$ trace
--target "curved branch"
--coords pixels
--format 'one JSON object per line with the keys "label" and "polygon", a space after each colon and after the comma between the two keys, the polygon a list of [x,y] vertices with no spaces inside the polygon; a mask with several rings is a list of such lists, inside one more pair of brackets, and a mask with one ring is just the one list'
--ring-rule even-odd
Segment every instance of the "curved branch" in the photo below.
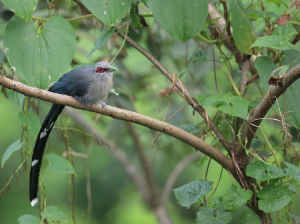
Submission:
{"label": "curved branch", "polygon": [[[300,78],[300,64],[299,64],[286,73],[283,78],[282,83],[284,83],[284,87],[278,87],[272,86],[269,91],[264,97],[259,104],[250,114],[247,122],[248,124],[247,125],[242,132],[242,137],[241,139],[244,146],[247,138],[247,140],[246,148],[250,148],[254,135],[257,130],[257,126],[259,126],[262,120],[262,119],[259,118],[264,118],[267,113],[272,106],[275,102],[278,97],[286,91],[288,87],[292,84],[299,78]],[[240,143],[237,148],[237,156],[241,157],[245,156],[245,154],[243,146]]]}
{"label": "curved branch", "polygon": [[[217,162],[226,169],[235,174],[234,170],[234,165],[231,159],[226,156],[222,152],[211,145],[191,134],[186,132],[179,128],[162,121],[130,111],[110,106],[107,106],[107,111],[104,110],[100,104],[95,104],[93,105],[88,105],[84,107],[85,110],[103,114],[110,117],[131,122],[136,123],[154,130],[159,131],[174,137],[182,141],[196,149],[206,154]],[[23,94],[27,96],[33,97],[54,103],[69,106],[77,109],[81,109],[81,103],[72,97],[65,95],[58,94],[47,91],[33,87],[28,86],[16,81],[12,80],[0,75],[0,85]]]}
{"label": "curved branch", "polygon": [[129,37],[126,38],[124,32],[120,32],[120,28],[116,27],[116,31],[119,36],[126,39],[127,43],[128,43],[140,52],[147,58],[159,69],[161,73],[165,76],[173,83],[174,83],[178,90],[182,93],[186,100],[201,116],[207,123],[209,127],[213,130],[217,137],[219,139],[223,146],[227,151],[230,156],[231,154],[231,150],[232,148],[230,143],[224,138],[222,133],[218,128],[211,120],[207,114],[204,108],[200,106],[198,102],[192,97],[182,83],[178,81],[178,79],[172,74],[154,57],[144,48],[142,47],[132,39]]}

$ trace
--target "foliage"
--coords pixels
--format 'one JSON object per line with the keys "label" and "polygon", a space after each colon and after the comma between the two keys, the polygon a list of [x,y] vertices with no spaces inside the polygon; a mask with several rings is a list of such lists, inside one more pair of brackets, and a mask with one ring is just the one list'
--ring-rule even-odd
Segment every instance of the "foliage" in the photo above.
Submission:
{"label": "foliage", "polygon": [[[2,75],[32,87],[47,89],[70,69],[93,65],[96,61],[105,60],[116,64],[120,72],[114,76],[114,93],[119,96],[110,96],[108,104],[134,111],[162,121],[165,126],[171,123],[185,134],[184,145],[172,133],[161,138],[159,133],[149,134],[142,128],[101,116],[101,131],[97,127],[98,115],[91,118],[84,112],[79,121],[67,112],[72,118],[64,115],[54,128],[58,136],[46,144],[54,151],[46,154],[41,173],[39,189],[39,218],[31,211],[22,209],[17,222],[22,224],[33,223],[81,222],[102,223],[124,223],[127,217],[131,224],[137,214],[149,215],[150,219],[141,217],[136,223],[157,219],[161,223],[197,223],[201,224],[252,223],[298,222],[300,214],[298,210],[300,177],[298,137],[300,128],[299,49],[299,32],[293,24],[299,25],[300,1],[248,1],[234,0],[210,2],[206,0],[122,0],[109,0],[105,1],[85,0],[16,1],[2,0],[0,4],[0,42],[4,44],[0,51],[0,82]],[[1,163],[2,170],[5,174],[1,180],[0,196],[9,191],[14,179],[23,187],[27,181],[18,179],[26,171],[45,111],[45,105],[10,88],[0,87],[0,92],[4,97],[0,99],[0,131],[6,134],[0,136],[4,146]],[[70,208],[58,202],[58,189],[65,187],[61,194],[68,195]],[[211,155],[187,154],[190,148],[204,152],[208,146],[215,150]],[[142,197],[135,197],[126,177],[130,177]],[[94,152],[94,143],[109,151]],[[19,126],[12,131],[8,130],[16,121]],[[93,127],[81,132],[79,125]],[[185,103],[193,107],[191,111],[184,110]],[[157,213],[158,209],[164,209],[164,218]],[[145,117],[144,127],[153,121]],[[85,213],[85,202],[87,206],[87,218],[79,215]],[[128,199],[119,203],[119,195]],[[15,151],[20,152],[17,165]],[[92,214],[93,205],[99,214]],[[16,162],[11,175],[12,162]],[[48,206],[51,202],[60,206]],[[204,148],[198,147],[199,141]],[[182,170],[189,164],[187,171]]]}

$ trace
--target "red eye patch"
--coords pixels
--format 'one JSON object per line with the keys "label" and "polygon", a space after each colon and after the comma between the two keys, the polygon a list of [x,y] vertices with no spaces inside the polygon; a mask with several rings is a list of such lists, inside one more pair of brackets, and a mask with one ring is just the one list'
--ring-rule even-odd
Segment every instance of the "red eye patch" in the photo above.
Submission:
{"label": "red eye patch", "polygon": [[102,73],[106,71],[109,71],[111,69],[109,68],[98,67],[96,71],[98,73]]}

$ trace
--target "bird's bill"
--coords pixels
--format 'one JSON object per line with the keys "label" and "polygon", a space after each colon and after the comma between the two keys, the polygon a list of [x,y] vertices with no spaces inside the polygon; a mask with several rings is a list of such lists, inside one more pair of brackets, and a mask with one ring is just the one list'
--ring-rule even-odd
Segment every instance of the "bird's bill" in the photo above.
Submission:
{"label": "bird's bill", "polygon": [[109,66],[111,72],[114,71],[118,71],[117,68],[113,67],[114,66]]}

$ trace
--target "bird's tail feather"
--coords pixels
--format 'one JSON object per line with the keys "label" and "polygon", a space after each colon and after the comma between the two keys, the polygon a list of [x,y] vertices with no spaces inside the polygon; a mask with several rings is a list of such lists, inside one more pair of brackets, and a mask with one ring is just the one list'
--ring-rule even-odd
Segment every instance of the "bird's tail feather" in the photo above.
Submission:
{"label": "bird's tail feather", "polygon": [[38,202],[37,197],[38,188],[39,174],[42,161],[42,159],[44,151],[48,137],[49,136],[54,124],[56,121],[59,115],[62,111],[64,107],[64,105],[53,104],[49,112],[44,121],[38,134],[35,146],[33,152],[31,167],[30,176],[30,201],[32,206],[33,206]]}

